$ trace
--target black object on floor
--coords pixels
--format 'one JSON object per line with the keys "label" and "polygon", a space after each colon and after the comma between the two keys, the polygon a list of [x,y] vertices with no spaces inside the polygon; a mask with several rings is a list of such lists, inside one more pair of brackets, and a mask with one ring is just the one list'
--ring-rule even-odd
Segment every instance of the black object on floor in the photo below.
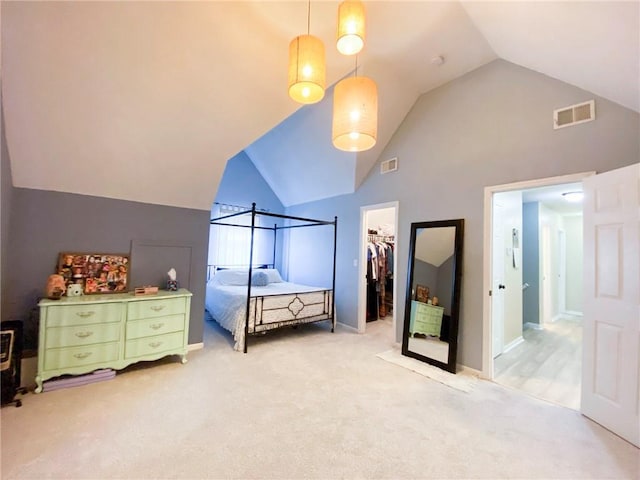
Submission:
{"label": "black object on floor", "polygon": [[20,387],[21,377],[21,367],[23,344],[23,322],[18,320],[4,321],[0,323],[0,364],[1,386],[0,398],[2,405],[9,404],[14,404],[19,408],[22,404],[21,400],[15,398],[17,394],[23,394],[26,390]]}

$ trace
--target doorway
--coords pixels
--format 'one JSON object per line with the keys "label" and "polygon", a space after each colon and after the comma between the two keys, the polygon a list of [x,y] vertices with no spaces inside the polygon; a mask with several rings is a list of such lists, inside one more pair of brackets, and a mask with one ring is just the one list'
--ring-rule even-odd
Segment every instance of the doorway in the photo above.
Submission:
{"label": "doorway", "polygon": [[358,265],[359,278],[358,309],[358,333],[365,333],[374,330],[397,343],[396,335],[397,315],[397,280],[395,276],[397,269],[397,255],[395,255],[395,245],[397,240],[398,220],[398,201],[386,203],[364,206],[360,210],[359,261],[354,260],[354,266]]}
{"label": "doorway", "polygon": [[485,245],[485,286],[490,295],[485,300],[485,330],[483,364],[483,375],[503,385],[521,390],[534,396],[575,409],[580,409],[581,364],[582,360],[582,208],[580,203],[570,204],[562,194],[582,189],[582,179],[591,174],[586,173],[535,181],[489,187],[485,191],[485,237],[490,245]]}

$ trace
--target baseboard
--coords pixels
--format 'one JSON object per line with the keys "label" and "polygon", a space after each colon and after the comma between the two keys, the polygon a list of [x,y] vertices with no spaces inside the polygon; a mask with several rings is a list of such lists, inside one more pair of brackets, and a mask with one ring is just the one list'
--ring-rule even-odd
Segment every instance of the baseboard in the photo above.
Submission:
{"label": "baseboard", "polygon": [[540,324],[531,322],[527,322],[524,324],[524,328],[526,329],[543,330],[543,328]]}
{"label": "baseboard", "polygon": [[188,352],[199,350],[204,348],[204,343],[202,342],[198,342],[200,343],[188,344],[187,349]]}
{"label": "baseboard", "polygon": [[553,323],[559,320],[562,316],[561,314],[557,314],[551,318],[550,322]]}
{"label": "baseboard", "polygon": [[564,312],[563,313],[567,315],[582,317],[583,316],[583,312],[567,310]]}
{"label": "baseboard", "polygon": [[521,343],[524,342],[524,338],[521,336],[512,341],[503,348],[503,352],[502,353],[504,354],[508,352],[512,349],[514,348]]}
{"label": "baseboard", "polygon": [[457,364],[456,369],[457,367],[457,373],[461,373],[467,375],[473,376],[479,378],[483,377],[482,376],[482,372],[473,368],[460,364]]}
{"label": "baseboard", "polygon": [[352,331],[355,333],[359,333],[357,328],[355,328],[351,326],[340,322],[336,322],[336,325],[340,325],[342,327]]}

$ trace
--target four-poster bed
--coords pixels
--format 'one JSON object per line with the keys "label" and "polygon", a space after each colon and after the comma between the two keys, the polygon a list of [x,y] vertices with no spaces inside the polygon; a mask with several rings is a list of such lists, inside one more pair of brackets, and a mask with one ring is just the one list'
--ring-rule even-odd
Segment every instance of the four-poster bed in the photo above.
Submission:
{"label": "four-poster bed", "polygon": [[[251,209],[211,219],[210,224],[215,225],[250,229],[249,265],[209,265],[206,301],[206,307],[213,318],[224,328],[232,332],[236,341],[235,349],[247,352],[247,340],[249,336],[284,327],[327,320],[331,322],[331,333],[335,328],[335,301],[334,297],[336,272],[337,217],[332,221],[318,220],[259,211],[253,202]],[[278,231],[315,226],[333,226],[332,288],[315,287],[284,282],[275,268],[277,251],[276,244]],[[254,265],[254,243],[256,230],[273,231],[273,258],[272,263]],[[289,221],[291,224],[269,227],[258,225],[255,220],[260,217],[267,217]],[[234,219],[246,215],[251,215],[251,225],[235,223]]]}

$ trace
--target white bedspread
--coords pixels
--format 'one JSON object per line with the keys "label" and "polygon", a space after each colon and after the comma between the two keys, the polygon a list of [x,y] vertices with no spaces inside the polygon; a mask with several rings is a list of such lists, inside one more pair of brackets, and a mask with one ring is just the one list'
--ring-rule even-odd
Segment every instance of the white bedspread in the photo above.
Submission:
{"label": "white bedspread", "polygon": [[[236,342],[234,349],[239,350],[244,349],[244,326],[245,322],[247,286],[236,286],[220,285],[210,281],[207,285],[205,306],[212,317],[224,328],[232,333]],[[255,320],[254,312],[256,297],[289,294],[291,295],[271,299],[280,306],[286,306],[293,300],[298,293],[318,292],[318,300],[322,301],[322,296],[325,288],[302,285],[285,282],[271,283],[264,287],[252,286],[251,291],[250,326],[253,327]],[[286,320],[285,318],[275,318],[271,320],[264,318],[262,322]]]}

